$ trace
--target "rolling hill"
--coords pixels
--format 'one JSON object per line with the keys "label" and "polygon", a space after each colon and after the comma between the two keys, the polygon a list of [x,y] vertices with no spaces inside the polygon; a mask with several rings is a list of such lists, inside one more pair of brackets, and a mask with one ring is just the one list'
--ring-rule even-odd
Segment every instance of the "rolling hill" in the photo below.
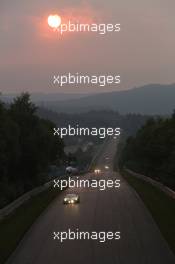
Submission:
{"label": "rolling hill", "polygon": [[48,102],[47,106],[48,108],[58,112],[65,112],[69,113],[84,112],[91,110],[102,110],[106,109],[117,110],[122,114],[129,113],[154,114],[170,114],[175,108],[175,84],[165,85],[154,84],[152,85],[148,85],[138,88],[122,91],[112,92],[92,95],[81,98],[64,101],[60,102],[56,101]]}

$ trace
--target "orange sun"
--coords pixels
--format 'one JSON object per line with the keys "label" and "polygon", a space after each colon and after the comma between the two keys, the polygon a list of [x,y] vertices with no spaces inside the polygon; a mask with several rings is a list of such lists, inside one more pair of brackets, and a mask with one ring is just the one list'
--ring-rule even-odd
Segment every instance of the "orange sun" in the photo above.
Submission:
{"label": "orange sun", "polygon": [[56,29],[60,26],[61,22],[61,17],[56,14],[54,15],[49,15],[48,20],[48,24],[51,28]]}

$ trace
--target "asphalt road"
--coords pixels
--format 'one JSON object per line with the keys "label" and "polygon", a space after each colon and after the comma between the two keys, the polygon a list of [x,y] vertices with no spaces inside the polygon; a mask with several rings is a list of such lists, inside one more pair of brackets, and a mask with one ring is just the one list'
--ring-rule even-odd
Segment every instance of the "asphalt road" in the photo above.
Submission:
{"label": "asphalt road", "polygon": [[[38,219],[26,235],[10,258],[7,263],[12,264],[68,264],[72,263],[77,264],[144,264],[174,264],[175,260],[174,256],[169,249],[168,246],[148,211],[134,190],[124,181],[120,175],[112,171],[112,159],[114,155],[116,140],[109,142],[99,160],[98,166],[103,172],[97,176],[100,179],[121,179],[121,187],[118,189],[113,188],[105,191],[100,191],[94,188],[88,189],[83,188],[72,190],[68,189],[59,196]],[[59,232],[68,230],[69,228],[75,232],[77,228],[81,231],[94,231],[99,232],[104,231],[121,232],[121,236],[120,240],[109,240],[103,243],[93,240],[76,240],[72,241],[68,240],[61,244],[59,240],[53,238],[53,232]],[[63,205],[62,201],[65,193],[75,193],[80,193],[81,200],[80,204],[74,205]],[[84,177],[93,179],[94,174],[88,174]],[[108,170],[103,169],[105,165],[109,166]]]}

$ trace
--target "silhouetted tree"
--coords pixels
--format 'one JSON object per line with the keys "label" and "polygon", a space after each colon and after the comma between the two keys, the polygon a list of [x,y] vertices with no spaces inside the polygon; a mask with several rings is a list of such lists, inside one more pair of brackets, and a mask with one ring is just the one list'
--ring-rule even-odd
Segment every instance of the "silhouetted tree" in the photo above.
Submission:
{"label": "silhouetted tree", "polygon": [[0,195],[0,206],[2,206],[6,203],[14,199],[19,195],[28,190],[46,181],[47,177],[46,173],[49,165],[53,163],[57,163],[62,157],[64,153],[64,142],[58,137],[53,137],[53,128],[55,125],[53,122],[39,118],[36,111],[37,109],[35,105],[31,102],[29,93],[24,93],[16,98],[14,100],[7,108],[4,104],[0,102]]}
{"label": "silhouetted tree", "polygon": [[122,165],[124,165],[136,171],[144,174],[151,177],[158,179],[170,187],[175,189],[175,130],[175,119],[173,114],[171,118],[161,119],[162,118],[153,119],[149,119],[145,125],[137,132],[136,136],[128,139],[122,153],[121,160]]}

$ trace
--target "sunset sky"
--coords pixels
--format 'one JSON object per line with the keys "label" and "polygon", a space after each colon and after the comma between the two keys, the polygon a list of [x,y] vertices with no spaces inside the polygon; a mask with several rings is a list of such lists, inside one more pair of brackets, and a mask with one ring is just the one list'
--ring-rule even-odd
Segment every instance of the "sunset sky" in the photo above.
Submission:
{"label": "sunset sky", "polygon": [[[175,1],[173,0],[142,0],[144,1],[136,0],[104,0],[74,1],[66,0],[62,1],[54,0],[32,0],[28,1],[14,0],[0,0],[0,89],[3,93],[12,92],[28,91],[33,92],[56,92],[87,93],[126,89],[150,83],[175,83]],[[91,21],[99,23],[121,23],[121,32],[102,35],[91,33],[67,33],[62,36],[50,29],[47,23],[47,19],[50,14],[58,14],[63,17],[81,20],[83,22]],[[52,76],[55,74],[67,73],[69,72],[74,73],[79,72],[83,74],[121,74],[121,78],[122,82],[120,86],[94,87],[88,89],[84,86],[78,88],[70,86],[63,88],[57,88],[52,86]]]}

